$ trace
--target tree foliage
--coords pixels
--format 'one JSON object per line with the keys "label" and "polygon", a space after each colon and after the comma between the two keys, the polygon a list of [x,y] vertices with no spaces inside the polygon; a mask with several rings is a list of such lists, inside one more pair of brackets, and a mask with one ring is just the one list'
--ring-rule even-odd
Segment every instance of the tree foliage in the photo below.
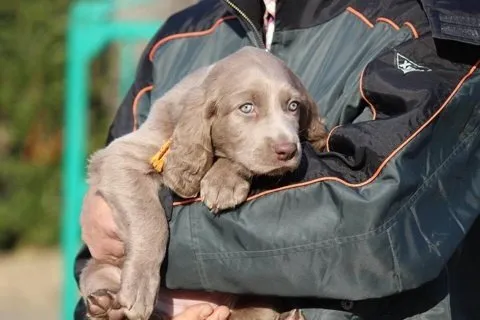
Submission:
{"label": "tree foliage", "polygon": [[[65,62],[66,58],[65,37],[69,0],[30,0],[14,1],[0,0],[0,183],[0,250],[12,248],[19,244],[52,245],[58,242],[61,198],[60,180],[61,174],[62,131],[65,79]],[[111,53],[106,53],[91,66],[94,80],[93,85],[91,112],[90,118],[96,129],[90,137],[90,151],[103,143],[111,116],[104,98],[111,88],[106,85],[109,81],[109,69],[112,64]]]}

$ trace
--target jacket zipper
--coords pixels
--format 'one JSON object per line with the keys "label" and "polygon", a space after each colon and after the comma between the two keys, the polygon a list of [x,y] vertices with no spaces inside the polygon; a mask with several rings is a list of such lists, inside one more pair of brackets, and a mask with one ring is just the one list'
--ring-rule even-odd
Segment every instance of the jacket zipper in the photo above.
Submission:
{"label": "jacket zipper", "polygon": [[264,49],[267,50],[264,42],[261,35],[256,28],[254,24],[243,11],[239,9],[236,5],[229,0],[224,0],[225,4],[226,3],[240,15],[247,23],[250,27],[253,32],[256,44],[256,46]]}

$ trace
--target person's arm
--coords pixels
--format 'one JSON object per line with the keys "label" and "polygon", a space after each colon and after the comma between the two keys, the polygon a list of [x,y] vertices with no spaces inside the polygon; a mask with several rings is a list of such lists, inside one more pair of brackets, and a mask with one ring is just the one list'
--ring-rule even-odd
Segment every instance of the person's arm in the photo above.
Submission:
{"label": "person's arm", "polygon": [[[308,166],[302,183],[264,194],[234,210],[216,218],[199,202],[187,205],[175,204],[170,223],[172,232],[165,275],[166,287],[287,296],[303,296],[356,299],[384,296],[419,286],[436,277],[480,211],[478,181],[480,172],[479,151],[480,92],[478,72],[467,63],[462,65],[438,58],[435,53],[409,47],[396,49],[432,69],[412,73],[407,77],[390,65],[396,51],[389,52],[370,65],[364,79],[364,92],[378,114],[376,120],[348,124],[333,130],[329,140],[329,152],[319,156],[307,152]],[[126,127],[124,118],[117,117],[112,128]],[[419,40],[415,44],[421,48],[427,45]],[[171,204],[168,199],[162,198],[166,207]]]}
{"label": "person's arm", "polygon": [[[323,297],[355,300],[386,296],[417,287],[437,277],[480,212],[480,73],[472,61],[455,62],[437,56],[432,39],[425,38],[412,41],[383,53],[368,65],[363,78],[363,93],[377,115],[375,121],[359,121],[333,129],[329,141],[329,152],[318,156],[307,150],[306,166],[299,171],[300,182],[286,182],[282,188],[261,193],[236,209],[215,218],[200,201],[188,204],[174,203],[170,225],[171,233],[165,275],[166,287],[301,297]],[[464,59],[469,52],[462,52]]]}

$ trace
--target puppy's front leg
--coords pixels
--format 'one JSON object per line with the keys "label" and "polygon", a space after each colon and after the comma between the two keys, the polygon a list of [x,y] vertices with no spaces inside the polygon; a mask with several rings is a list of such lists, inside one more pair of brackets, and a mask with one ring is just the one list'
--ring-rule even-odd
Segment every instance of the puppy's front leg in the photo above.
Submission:
{"label": "puppy's front leg", "polygon": [[116,189],[113,206],[119,210],[126,219],[125,223],[127,232],[126,241],[126,256],[122,271],[120,291],[117,296],[119,304],[124,308],[124,312],[128,319],[145,320],[149,318],[152,313],[160,280],[160,267],[165,255],[168,233],[168,224],[157,194],[159,183],[155,177],[150,175],[138,175],[136,171],[124,172],[123,176],[118,178],[117,184],[122,183],[124,187]]}
{"label": "puppy's front leg", "polygon": [[251,172],[239,164],[231,161],[225,158],[219,158],[208,171],[201,181],[200,188],[200,194],[202,199],[209,209],[215,212],[235,207],[237,205],[245,201],[248,195],[250,189],[252,174]]}

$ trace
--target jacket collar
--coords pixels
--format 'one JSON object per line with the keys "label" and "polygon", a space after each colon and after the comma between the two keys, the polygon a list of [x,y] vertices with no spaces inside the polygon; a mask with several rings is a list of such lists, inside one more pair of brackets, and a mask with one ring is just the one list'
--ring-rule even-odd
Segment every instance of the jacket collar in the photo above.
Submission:
{"label": "jacket collar", "polygon": [[[275,20],[276,25],[274,30],[290,30],[307,28],[329,20],[334,16],[344,11],[352,0],[336,0],[332,1],[318,0],[277,0],[277,10]],[[265,8],[263,0],[221,0],[227,7],[229,11],[236,15],[243,21],[246,15],[258,31],[263,31],[263,19]],[[239,14],[240,10],[243,14]]]}
{"label": "jacket collar", "polygon": [[239,19],[244,20],[247,18],[253,23],[257,31],[261,31],[263,26],[263,16],[265,8],[263,0],[221,0],[226,5],[228,10],[239,18]]}
{"label": "jacket collar", "polygon": [[[480,45],[480,0],[420,0],[429,22],[432,33],[435,38],[450,40],[473,44]],[[344,10],[348,5],[355,1],[341,0],[328,1],[322,0],[279,0],[277,5],[276,30],[289,29],[295,29],[307,27],[329,19],[336,14]],[[229,4],[229,2],[235,6],[246,16],[250,19],[258,32],[262,32],[264,8],[263,0],[222,0],[227,6],[230,11],[241,19],[245,18]]]}

